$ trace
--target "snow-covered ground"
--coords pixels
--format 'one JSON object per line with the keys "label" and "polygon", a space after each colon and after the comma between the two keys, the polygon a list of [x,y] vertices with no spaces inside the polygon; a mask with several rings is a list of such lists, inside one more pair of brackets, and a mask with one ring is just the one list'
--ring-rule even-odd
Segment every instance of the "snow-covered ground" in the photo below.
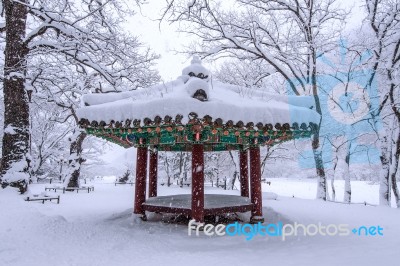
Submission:
{"label": "snow-covered ground", "polygon": [[[280,237],[256,236],[251,240],[247,241],[244,236],[188,236],[187,225],[164,223],[155,218],[146,222],[135,219],[131,214],[135,189],[129,185],[113,186],[114,176],[94,181],[95,191],[90,193],[80,192],[61,193],[61,201],[59,205],[53,202],[26,202],[11,189],[5,189],[0,192],[0,265],[178,265],[372,265],[399,265],[398,247],[400,236],[399,224],[400,216],[399,210],[386,207],[366,206],[359,204],[348,205],[344,204],[309,200],[315,196],[316,183],[312,180],[273,179],[271,185],[263,184],[264,196],[269,192],[280,194],[277,200],[263,200],[265,223],[275,223],[332,224],[348,224],[350,228],[362,226],[383,226],[383,236],[358,236],[351,234],[347,236],[308,236],[288,237],[284,242]],[[355,201],[375,204],[378,186],[359,181],[352,183]],[[159,186],[159,195],[189,193],[189,188],[184,188]],[[205,193],[229,193],[238,194],[238,191],[228,191],[207,187]],[[39,193],[44,191],[44,184],[32,184],[30,193]],[[338,181],[337,190],[342,190]]]}

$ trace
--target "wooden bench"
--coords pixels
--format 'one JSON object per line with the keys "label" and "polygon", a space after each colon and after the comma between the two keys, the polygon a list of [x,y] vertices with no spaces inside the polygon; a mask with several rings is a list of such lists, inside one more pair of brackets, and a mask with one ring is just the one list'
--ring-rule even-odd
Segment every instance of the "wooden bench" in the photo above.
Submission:
{"label": "wooden bench", "polygon": [[116,187],[117,183],[119,185],[121,185],[130,184],[132,187],[134,183],[132,182],[116,182],[114,183]]}
{"label": "wooden bench", "polygon": [[47,187],[46,186],[45,191],[50,190],[48,191],[52,190],[56,192],[58,190],[62,190],[64,195],[65,191],[77,191],[78,194],[79,190],[84,190],[88,192],[89,193],[90,191],[94,191],[94,186],[83,186],[81,187]]}
{"label": "wooden bench", "polygon": [[[183,181],[182,184],[182,186],[185,186],[190,187],[191,186],[191,182],[185,181]],[[176,185],[180,186],[178,185],[180,185],[179,180],[176,180]],[[163,185],[165,184],[160,184]]]}
{"label": "wooden bench", "polygon": [[83,186],[81,187],[66,187],[63,189],[63,193],[65,193],[65,191],[72,191],[76,190],[77,194],[80,190],[84,190],[88,192],[89,193],[91,192],[89,191],[94,191],[94,186]]}
{"label": "wooden bench", "polygon": [[268,184],[270,186],[271,185],[271,181],[268,181],[265,179],[260,180],[264,183]]}
{"label": "wooden bench", "polygon": [[88,189],[93,192],[94,190],[94,186],[83,186],[80,188],[87,189]]}
{"label": "wooden bench", "polygon": [[43,205],[45,201],[48,201],[57,200],[57,204],[59,204],[60,200],[60,196],[55,197],[47,196],[40,196],[36,195],[36,196],[34,195],[33,197],[29,197],[29,195],[26,199],[25,197],[25,201],[42,201],[42,203]]}
{"label": "wooden bench", "polygon": [[61,184],[62,182],[63,181],[59,178],[54,179],[56,178],[49,178],[51,179],[47,179],[49,180],[49,184],[56,183]]}
{"label": "wooden bench", "polygon": [[62,190],[65,188],[63,187],[45,187],[45,191],[51,191],[51,190],[55,192],[58,190]]}

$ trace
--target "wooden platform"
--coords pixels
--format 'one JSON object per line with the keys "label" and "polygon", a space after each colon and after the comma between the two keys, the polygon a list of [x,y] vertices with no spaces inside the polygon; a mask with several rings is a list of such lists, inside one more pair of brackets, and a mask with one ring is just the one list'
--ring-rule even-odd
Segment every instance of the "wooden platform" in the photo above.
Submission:
{"label": "wooden platform", "polygon": [[[205,194],[204,196],[205,200],[204,215],[209,215],[229,213],[238,212],[246,212],[252,210],[253,206],[249,198],[233,195]],[[170,213],[181,214],[191,216],[191,194],[180,194],[176,195],[163,196],[148,198],[143,204],[144,210],[152,212]]]}

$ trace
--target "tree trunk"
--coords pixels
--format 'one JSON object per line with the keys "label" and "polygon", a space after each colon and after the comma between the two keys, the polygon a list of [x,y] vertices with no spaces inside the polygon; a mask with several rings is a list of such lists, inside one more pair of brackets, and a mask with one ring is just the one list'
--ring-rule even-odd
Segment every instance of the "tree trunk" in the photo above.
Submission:
{"label": "tree trunk", "polygon": [[[336,150],[336,155],[333,164],[334,175],[333,179],[344,179],[344,197],[343,201],[346,203],[351,203],[351,190],[350,169],[351,147],[351,142],[343,137],[339,139],[344,142],[338,146]],[[333,188],[334,194],[333,192],[333,197],[335,197],[335,192],[334,188]],[[349,133],[347,131],[347,136]],[[331,186],[333,187],[333,182]]]}
{"label": "tree trunk", "polygon": [[[6,39],[3,88],[4,90],[4,105],[5,109],[4,116],[4,133],[2,150],[1,171],[1,182],[3,187],[10,185],[18,188],[21,193],[26,192],[29,179],[29,109],[27,95],[25,87],[28,48],[23,42],[26,32],[27,8],[22,4],[9,0],[3,0],[6,20]],[[26,2],[26,0],[22,0],[19,2]]]}
{"label": "tree trunk", "polygon": [[181,151],[179,155],[179,174],[178,179],[179,185],[182,189],[183,185],[183,178],[184,160],[185,160],[183,152]]}
{"label": "tree trunk", "polygon": [[231,190],[235,189],[234,188],[238,173],[238,167],[236,167],[240,164],[236,162],[235,158],[232,153],[232,151],[229,151],[229,154],[232,161],[233,162],[235,171],[234,170],[233,177],[230,181],[231,181],[230,186]]}
{"label": "tree trunk", "polygon": [[[345,159],[345,164],[344,175],[345,185],[344,198],[344,202],[347,203],[351,204],[351,190],[350,173],[349,169],[350,157],[350,147],[348,147],[347,153]],[[349,145],[351,145],[350,143]]]}
{"label": "tree trunk", "polygon": [[389,182],[390,166],[388,150],[388,142],[386,134],[381,139],[380,137],[381,143],[381,152],[380,159],[382,166],[379,176],[380,181],[379,196],[379,204],[384,206],[388,206],[390,205],[389,200]]}
{"label": "tree trunk", "polygon": [[236,170],[233,175],[232,181],[231,184],[231,190],[235,189],[234,188],[235,183],[238,175],[238,173]]}
{"label": "tree trunk", "polygon": [[171,183],[171,177],[169,169],[168,155],[167,153],[164,153],[165,155],[166,173],[167,171],[167,186],[170,187]]}
{"label": "tree trunk", "polygon": [[318,178],[317,195],[317,199],[321,199],[325,201],[327,200],[327,186],[326,179],[323,162],[322,157],[322,152],[319,148],[319,138],[318,133],[315,133],[312,141],[312,145],[315,163],[316,167],[316,171]]}
{"label": "tree trunk", "polygon": [[[316,172],[318,177],[317,199],[321,199],[325,201],[328,199],[327,189],[327,185],[324,167],[322,156],[322,149],[319,148],[319,136],[321,123],[321,119],[320,122],[315,129],[312,142],[312,146],[316,168]],[[316,64],[316,52],[314,48],[310,47],[312,58],[312,73],[311,77],[312,87],[312,91],[316,107],[316,111],[320,114],[322,120],[322,113],[320,101],[318,94],[318,89],[316,77],[317,73]],[[310,32],[310,36],[312,36]]]}
{"label": "tree trunk", "polygon": [[[392,190],[394,194],[396,204],[397,208],[400,208],[400,199],[399,190],[397,184],[396,176],[398,171],[399,166],[400,148],[400,130],[398,127],[396,131],[395,129],[395,134],[393,137],[393,141],[395,141],[395,145],[394,150],[392,154],[391,166],[391,170],[390,177]],[[399,125],[397,126],[400,126],[400,122]]]}
{"label": "tree trunk", "polygon": [[265,146],[266,153],[262,161],[261,166],[261,176],[264,176],[264,173],[266,169],[266,165],[268,164],[266,164],[267,158],[268,160],[272,153],[272,151],[270,154],[270,146]]}
{"label": "tree trunk", "polygon": [[[392,148],[390,164],[391,164],[389,173],[390,177],[390,184],[395,197],[396,206],[399,208],[400,206],[400,199],[399,190],[397,184],[396,176],[398,169],[399,165],[400,149],[400,109],[399,109],[395,91],[396,87],[392,73],[392,72],[389,68],[387,71],[387,76],[390,81],[390,88],[389,93],[391,108],[394,114],[394,120],[395,120],[392,124],[391,128],[393,129],[392,134]],[[395,53],[392,62],[392,68],[395,69],[396,67],[395,58]],[[389,202],[389,206],[392,204]],[[400,47],[398,44],[397,48]],[[388,192],[391,193],[391,191]]]}
{"label": "tree trunk", "polygon": [[[396,207],[399,208],[400,208],[400,199],[399,190],[397,185],[396,174],[398,170],[399,164],[398,164],[395,166],[395,170],[396,171],[392,172],[391,177],[392,189],[395,197]],[[397,161],[398,163],[398,158],[397,157]]]}
{"label": "tree trunk", "polygon": [[79,187],[79,180],[81,165],[84,161],[82,157],[82,145],[84,140],[87,135],[85,132],[76,132],[71,138],[70,153],[70,157],[68,161],[68,167],[69,171],[66,174],[66,178],[64,181],[65,184],[67,184],[67,187]]}
{"label": "tree trunk", "polygon": [[162,160],[164,164],[164,168],[166,172],[167,176],[167,185],[169,188],[171,180],[170,171],[169,161],[168,154],[164,152],[163,152],[159,154],[160,158],[162,158]]}
{"label": "tree trunk", "polygon": [[[338,164],[338,154],[336,154],[333,164],[333,175],[331,179],[332,195],[332,201],[336,201],[336,191],[334,182],[335,180],[336,169]],[[338,151],[335,152],[338,153]]]}

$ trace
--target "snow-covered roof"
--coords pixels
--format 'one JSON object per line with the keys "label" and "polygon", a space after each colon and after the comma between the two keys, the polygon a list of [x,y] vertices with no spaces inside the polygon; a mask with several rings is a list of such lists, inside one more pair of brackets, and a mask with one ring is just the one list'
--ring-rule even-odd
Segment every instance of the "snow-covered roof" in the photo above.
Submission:
{"label": "snow-covered roof", "polygon": [[244,89],[239,86],[222,83],[212,79],[210,73],[196,56],[189,66],[182,71],[182,75],[175,80],[167,83],[157,85],[144,89],[118,93],[94,94],[84,95],[82,99],[82,107],[76,111],[79,118],[97,122],[104,121],[107,125],[112,121],[122,121],[137,119],[143,121],[146,117],[152,120],[157,116],[163,117],[168,116],[174,117],[178,115],[183,116],[182,123],[188,123],[190,113],[196,113],[198,117],[211,116],[213,120],[221,118],[224,124],[231,119],[234,123],[241,121],[245,124],[251,122],[256,123],[285,124],[318,123],[320,118],[314,107],[314,98],[307,96],[293,96],[270,94],[258,89],[253,90],[250,97],[244,97],[242,93]]}

